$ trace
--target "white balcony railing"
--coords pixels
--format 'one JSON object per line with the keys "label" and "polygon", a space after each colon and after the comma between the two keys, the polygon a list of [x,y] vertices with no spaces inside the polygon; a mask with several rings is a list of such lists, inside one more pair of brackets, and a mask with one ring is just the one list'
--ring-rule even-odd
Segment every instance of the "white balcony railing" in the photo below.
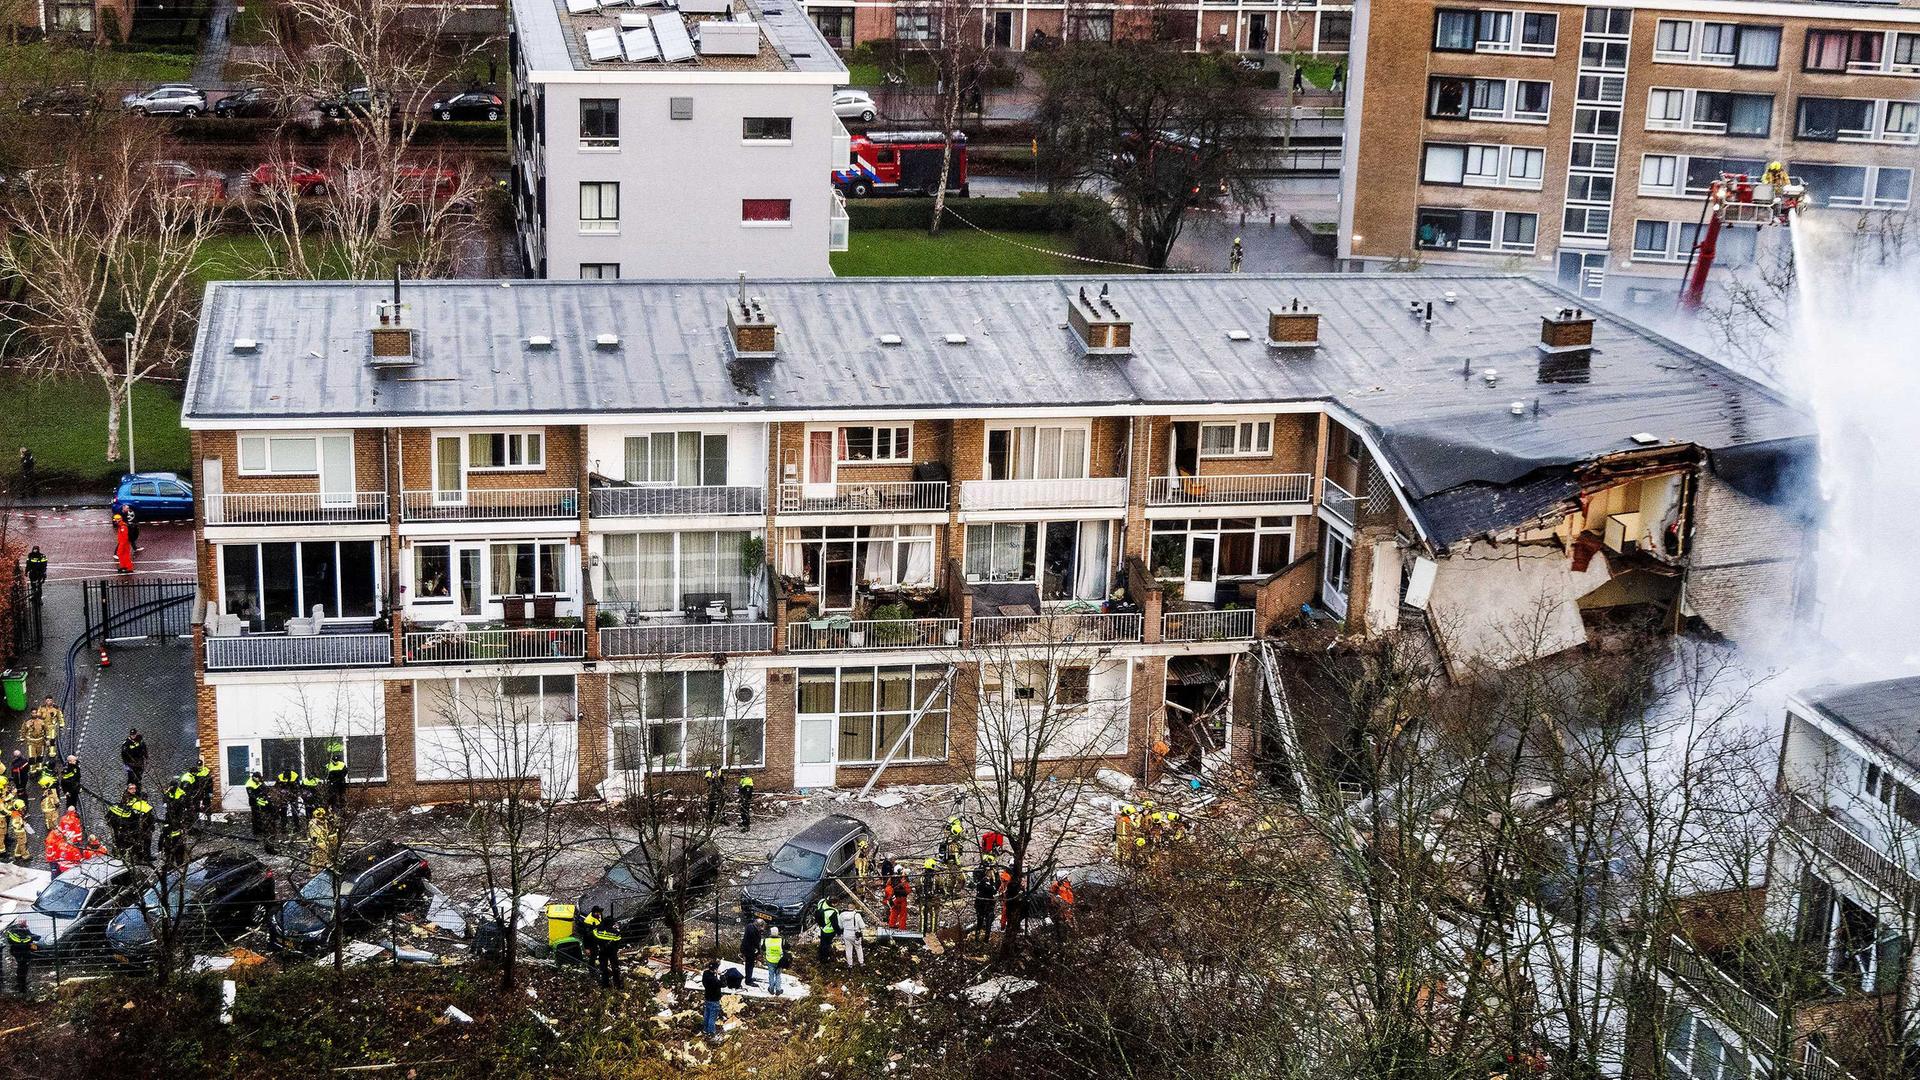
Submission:
{"label": "white balcony railing", "polygon": [[947,483],[943,481],[886,481],[830,484],[781,484],[779,510],[783,513],[944,511],[947,507]]}
{"label": "white balcony railing", "polygon": [[1152,478],[1149,489],[1149,506],[1187,505],[1308,503],[1311,499],[1313,476],[1309,473],[1203,476],[1169,476]]}
{"label": "white balcony railing", "polygon": [[762,515],[765,510],[765,489],[757,486],[614,486],[593,488],[590,493],[591,513],[597,517],[631,517],[685,515]]}
{"label": "white balcony railing", "polygon": [[336,493],[211,493],[204,496],[207,525],[269,524],[378,523],[387,520],[387,500],[385,491]]}
{"label": "white balcony railing", "polygon": [[1329,478],[1322,478],[1321,483],[1321,505],[1337,519],[1351,525],[1355,523],[1357,498]]}
{"label": "white balcony railing", "polygon": [[773,651],[773,625],[769,622],[694,622],[660,621],[601,627],[599,633],[601,655],[608,658],[665,658],[683,656],[714,656],[739,653],[764,653]]}
{"label": "white balcony railing", "polygon": [[1253,637],[1254,623],[1254,611],[1249,608],[1224,610],[1168,611],[1163,616],[1163,640],[1169,642],[1189,642],[1249,640]]}
{"label": "white balcony railing", "polygon": [[1074,613],[1044,613],[1036,615],[1001,616],[976,616],[973,620],[973,642],[980,646],[1041,646],[1094,645],[1136,642],[1141,640],[1142,620],[1140,614]]}
{"label": "white balcony railing", "polygon": [[829,221],[829,252],[844,252],[850,249],[850,219],[843,196],[836,192],[832,196]]}
{"label": "white balcony railing", "polygon": [[391,663],[392,636],[384,632],[304,635],[268,634],[205,638],[207,670],[256,670],[366,666],[384,666]]}
{"label": "white balcony railing", "polygon": [[530,662],[545,660],[579,659],[585,656],[585,630],[579,627],[529,627],[525,628],[430,631],[410,631],[404,635],[403,662],[410,664]]}
{"label": "white balcony railing", "polygon": [[957,646],[960,642],[960,620],[952,618],[922,618],[916,619],[848,621],[844,623],[828,620],[788,623],[785,648],[790,652],[892,649],[919,649]]}
{"label": "white balcony railing", "polygon": [[470,489],[454,492],[426,491],[407,491],[403,493],[402,519],[406,521],[535,519],[566,519],[578,516],[579,492],[574,488],[516,488],[512,489]]}
{"label": "white balcony railing", "polygon": [[1124,507],[1127,501],[1128,481],[1124,476],[1078,478],[964,481],[961,485],[960,509],[971,511],[1030,509]]}

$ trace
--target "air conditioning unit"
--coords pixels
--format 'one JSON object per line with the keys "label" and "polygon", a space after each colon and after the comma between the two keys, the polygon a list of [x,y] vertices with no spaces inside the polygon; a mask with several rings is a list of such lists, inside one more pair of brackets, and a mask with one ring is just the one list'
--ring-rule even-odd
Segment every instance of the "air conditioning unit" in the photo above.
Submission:
{"label": "air conditioning unit", "polygon": [[1641,514],[1637,511],[1608,516],[1606,523],[1603,542],[1606,548],[1617,553],[1628,553],[1636,550],[1644,533]]}

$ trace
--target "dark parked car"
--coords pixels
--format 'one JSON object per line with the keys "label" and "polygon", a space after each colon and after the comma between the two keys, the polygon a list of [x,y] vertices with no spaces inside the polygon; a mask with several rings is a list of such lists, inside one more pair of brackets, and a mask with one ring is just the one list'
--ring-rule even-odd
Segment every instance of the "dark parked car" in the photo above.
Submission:
{"label": "dark parked car", "polygon": [[849,816],[834,814],[819,820],[785,842],[749,880],[742,893],[751,911],[767,915],[784,928],[794,928],[803,925],[819,897],[826,896],[838,902],[844,896],[831,884],[836,878],[850,882],[857,843],[864,836],[871,844],[873,832],[865,823]]}
{"label": "dark parked car", "polygon": [[[342,862],[338,916],[344,929],[373,925],[424,900],[431,875],[429,864],[416,850],[388,841],[381,841],[352,852]],[[298,949],[319,948],[328,945],[335,916],[333,908],[334,875],[324,870],[308,880],[298,893],[272,913],[267,923],[270,936],[283,947]]]}
{"label": "dark parked car", "polygon": [[93,91],[83,84],[66,84],[41,90],[29,95],[18,104],[19,111],[28,115],[66,117],[82,117],[90,114],[99,107],[99,100]]}
{"label": "dark parked car", "polygon": [[230,940],[254,925],[263,907],[274,900],[273,873],[260,860],[245,852],[229,851],[213,854],[189,863],[184,870],[170,873],[112,919],[106,929],[106,939],[117,960],[139,965],[147,962],[156,948],[155,927],[148,916],[163,920],[171,912],[176,942],[192,947]]}
{"label": "dark parked car", "polygon": [[173,472],[144,472],[124,475],[116,491],[113,503],[114,507],[131,506],[141,522],[170,519],[184,519],[193,516],[193,488]]}
{"label": "dark parked car", "polygon": [[483,91],[471,91],[433,102],[430,107],[433,118],[442,121],[498,121],[504,113],[503,100],[497,95]]}
{"label": "dark parked car", "polygon": [[131,900],[135,877],[131,869],[116,859],[100,857],[79,864],[54,878],[35,900],[32,908],[20,916],[40,939],[40,957],[49,960],[60,954],[78,959],[98,956],[106,923]]}
{"label": "dark parked car", "polygon": [[[314,109],[330,119],[342,119],[348,117],[367,117],[373,110],[373,94],[368,87],[357,87],[340,94],[316,101]],[[383,107],[390,112],[393,107],[389,104]]]}
{"label": "dark parked car", "polygon": [[246,87],[215,101],[210,109],[216,118],[248,119],[253,118],[274,118],[280,116],[282,112],[279,100],[263,87]]}
{"label": "dark parked car", "polygon": [[685,875],[688,889],[699,890],[711,887],[719,878],[720,856],[717,848],[709,841],[687,847],[678,841],[671,844],[663,861],[665,874],[657,874],[644,849],[637,845],[625,853],[583,894],[578,910],[584,913],[596,905],[621,924],[623,940],[632,941],[644,939],[654,923],[664,919],[676,884],[675,875]]}

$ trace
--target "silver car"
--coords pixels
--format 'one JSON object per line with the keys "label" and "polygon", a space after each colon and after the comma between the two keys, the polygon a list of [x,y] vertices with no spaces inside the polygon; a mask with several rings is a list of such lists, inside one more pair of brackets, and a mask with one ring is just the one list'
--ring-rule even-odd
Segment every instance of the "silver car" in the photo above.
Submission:
{"label": "silver car", "polygon": [[851,119],[870,123],[876,118],[877,113],[874,102],[869,93],[858,90],[842,90],[835,93],[833,103],[835,114],[842,119]]}
{"label": "silver car", "polygon": [[147,91],[128,94],[122,100],[123,107],[135,115],[176,115],[190,118],[204,113],[209,106],[205,93],[190,84],[166,84]]}

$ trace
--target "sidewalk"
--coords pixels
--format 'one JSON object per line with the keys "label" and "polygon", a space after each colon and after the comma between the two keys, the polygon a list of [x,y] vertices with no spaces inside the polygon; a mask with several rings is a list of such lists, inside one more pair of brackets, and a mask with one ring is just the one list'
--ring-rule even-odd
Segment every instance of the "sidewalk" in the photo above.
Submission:
{"label": "sidewalk", "polygon": [[192,73],[192,82],[203,91],[225,90],[230,88],[223,77],[229,54],[230,41],[228,35],[229,26],[236,7],[236,0],[214,0],[207,22],[198,58]]}

